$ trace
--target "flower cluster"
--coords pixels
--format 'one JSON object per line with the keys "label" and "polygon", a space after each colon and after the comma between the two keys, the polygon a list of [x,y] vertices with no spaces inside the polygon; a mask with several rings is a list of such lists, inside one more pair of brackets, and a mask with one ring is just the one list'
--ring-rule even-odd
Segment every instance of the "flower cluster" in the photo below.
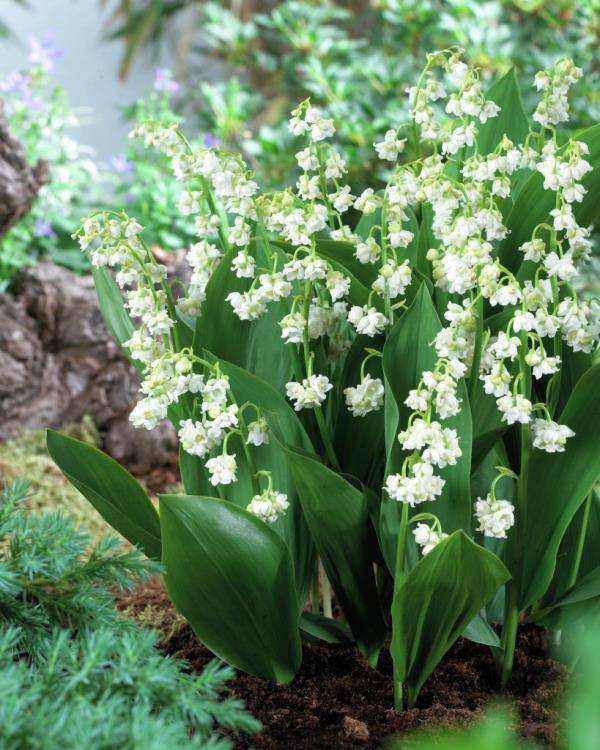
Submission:
{"label": "flower cluster", "polygon": [[[131,417],[136,425],[154,427],[174,404],[186,404],[178,430],[183,450],[204,459],[213,485],[227,485],[237,480],[236,458],[226,448],[233,433],[254,450],[269,441],[269,433],[261,414],[248,427],[223,375],[209,363],[199,360],[177,340],[177,321],[199,315],[214,270],[224,262],[235,285],[225,300],[240,320],[251,322],[275,311],[278,335],[285,343],[296,378],[285,385],[285,395],[296,411],[312,409],[325,447],[332,444],[326,433],[336,407],[325,402],[341,396],[335,382],[353,342],[384,340],[425,262],[430,265],[433,282],[446,304],[440,315],[443,325],[432,342],[436,360],[404,398],[411,415],[397,437],[405,457],[401,470],[383,478],[386,495],[411,507],[440,498],[446,481],[438,472],[462,460],[458,431],[444,424],[465,409],[466,379],[471,393],[493,398],[506,426],[521,424],[523,442],[538,450],[561,452],[575,432],[555,420],[553,394],[567,346],[575,352],[591,352],[599,333],[591,308],[571,291],[569,284],[591,252],[590,228],[577,224],[575,207],[585,196],[584,178],[591,168],[585,142],[573,140],[562,146],[543,132],[565,118],[567,88],[578,78],[578,69],[564,59],[535,79],[544,96],[534,118],[544,127],[516,145],[505,135],[489,154],[474,148],[480,124],[498,116],[499,106],[485,97],[477,70],[465,64],[457,50],[431,54],[419,83],[409,91],[412,125],[421,138],[413,162],[399,162],[406,143],[400,128],[388,131],[374,146],[390,175],[382,192],[368,187],[356,196],[345,180],[347,165],[333,143],[335,123],[307,100],[291,113],[289,132],[304,140],[296,156],[299,176],[293,188],[263,194],[242,159],[221,149],[188,143],[177,127],[148,121],[133,133],[166,154],[181,185],[180,211],[194,217],[197,239],[186,252],[192,275],[184,293],[175,300],[166,281],[166,269],[155,261],[140,237],[141,226],[124,216],[91,217],[85,223],[79,238],[95,265],[115,267],[130,315],[141,323],[127,344],[134,358],[145,364],[142,398]],[[508,236],[502,202],[510,196],[517,171],[538,172],[556,200],[548,216],[520,246],[524,272],[517,275],[503,263],[500,245]],[[365,347],[359,384],[342,388],[347,408],[357,418],[382,408],[386,395],[381,379],[365,372],[365,361],[382,353]],[[492,491],[474,507],[481,532],[503,539],[515,518],[511,502],[496,499]],[[271,523],[286,507],[286,497],[270,488],[254,495],[248,509]],[[413,532],[418,543],[426,552],[444,537],[440,527],[421,524]],[[415,237],[415,215],[430,216],[425,248]],[[358,227],[348,219],[350,209],[366,218]],[[334,241],[337,255],[322,251],[325,238]],[[351,265],[366,272],[358,279],[347,269]],[[488,327],[486,316],[491,311],[496,322]],[[418,271],[413,268],[416,251],[420,256]]]}

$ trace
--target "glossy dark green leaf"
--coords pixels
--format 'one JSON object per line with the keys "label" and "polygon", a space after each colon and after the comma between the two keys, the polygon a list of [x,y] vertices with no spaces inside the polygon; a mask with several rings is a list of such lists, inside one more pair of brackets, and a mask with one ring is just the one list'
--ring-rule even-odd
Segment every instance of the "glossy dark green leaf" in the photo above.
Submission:
{"label": "glossy dark green leaf", "polygon": [[301,662],[301,645],[299,633],[299,610],[296,597],[291,559],[284,543],[266,524],[233,504],[213,498],[177,495],[160,496],[160,519],[163,542],[163,560],[167,590],[176,607],[190,623],[199,638],[220,658],[239,669],[278,683],[287,683],[292,679]]}
{"label": "glossy dark green leaf", "polygon": [[370,548],[370,521],[365,495],[342,477],[307,455],[288,449],[287,454],[293,477],[296,484],[305,517],[324,567],[343,612],[360,648],[373,664],[376,660],[386,631],[377,591]]}
{"label": "glossy dark green leaf", "polygon": [[[361,364],[367,355],[366,347],[380,350],[383,346],[383,337],[375,339],[364,336],[357,336],[346,356],[341,373],[335,387],[339,388],[338,409],[335,421],[334,448],[343,472],[353,475],[366,484],[371,484],[371,480],[376,476],[384,456],[384,416],[383,409],[376,410],[362,417],[356,417],[349,410],[345,402],[344,389],[355,386],[361,382]],[[367,364],[365,371],[373,377],[381,377],[381,358],[371,358]],[[361,439],[357,440],[357,432],[360,432]]]}
{"label": "glossy dark green leaf", "polygon": [[126,310],[121,292],[106,267],[92,267],[92,272],[100,309],[104,322],[115,341],[121,345],[126,341],[130,339],[134,331],[134,326]]}
{"label": "glossy dark green leaf", "polygon": [[600,611],[600,565],[589,572],[561,597],[549,607],[543,608],[541,612],[534,614],[531,619],[535,622],[553,629],[560,629],[573,622],[587,620]]}
{"label": "glossy dark green leaf", "polygon": [[[226,298],[232,291],[244,292],[250,287],[250,279],[238,279],[230,266],[237,252],[233,250],[224,256],[208,283],[201,316],[198,318],[194,346],[197,353],[203,347],[219,358],[252,372],[281,391],[287,381],[292,380],[292,350],[280,337],[278,323],[291,308],[286,300],[270,304],[266,313],[256,321],[243,321],[238,318]],[[270,262],[261,243],[252,246],[258,268],[270,267]]]}
{"label": "glossy dark green leaf", "polygon": [[511,68],[506,74],[495,82],[486,93],[486,98],[493,101],[502,108],[496,117],[490,119],[479,127],[477,138],[478,154],[486,155],[493,151],[500,142],[505,134],[516,145],[524,142],[529,130],[529,123],[523,107],[519,86],[514,68]]}
{"label": "glossy dark green leaf", "polygon": [[[299,600],[303,603],[313,575],[315,552],[298,497],[297,490],[286,453],[281,447],[281,443],[312,453],[312,445],[297,415],[287,401],[271,385],[255,375],[227,362],[220,361],[221,371],[229,377],[230,387],[239,405],[250,402],[259,407],[275,437],[269,444],[257,447],[247,446],[255,466],[249,467],[240,440],[229,440],[229,447],[237,454],[238,470],[238,482],[222,488],[224,498],[242,507],[246,507],[253,494],[252,473],[257,470],[271,471],[274,488],[286,494],[290,507],[273,525],[273,530],[281,536],[288,546],[294,565]],[[248,423],[257,416],[253,409],[247,409],[243,415]]]}
{"label": "glossy dark green leaf", "polygon": [[457,530],[418,562],[395,590],[392,611],[393,630],[391,650],[397,679],[406,684],[409,705],[413,705],[423,684],[444,655],[481,609],[510,577],[504,565],[495,555],[476,544],[463,531]]}
{"label": "glossy dark green leaf", "polygon": [[496,648],[500,648],[500,640],[496,632],[487,621],[478,613],[462,632],[463,637],[474,642]]}
{"label": "glossy dark green leaf", "polygon": [[354,639],[351,631],[346,623],[309,612],[303,612],[300,621],[300,629],[303,639],[310,642],[317,642],[321,641],[332,644],[347,645],[354,643]]}
{"label": "glossy dark green leaf", "polygon": [[600,475],[600,365],[596,365],[580,378],[559,420],[575,431],[576,435],[567,441],[565,452],[552,454],[533,449],[531,456],[527,492],[527,505],[525,514],[517,512],[515,525],[510,534],[507,546],[507,564],[518,586],[519,608],[523,609],[532,604],[546,592],[554,574],[558,549],[569,524]]}
{"label": "glossy dark green leaf", "polygon": [[158,514],[144,490],[134,477],[112,458],[94,447],[49,429],[46,438],[48,452],[61,471],[73,486],[80,491],[111,526],[131,543],[140,547],[149,558],[161,560],[161,538]]}

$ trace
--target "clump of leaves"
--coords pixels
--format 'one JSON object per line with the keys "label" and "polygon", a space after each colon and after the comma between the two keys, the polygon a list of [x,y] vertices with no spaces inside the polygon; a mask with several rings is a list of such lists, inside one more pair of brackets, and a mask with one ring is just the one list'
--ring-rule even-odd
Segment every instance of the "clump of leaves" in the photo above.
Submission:
{"label": "clump of leaves", "polygon": [[114,605],[113,589],[129,589],[141,577],[156,572],[158,565],[147,562],[138,550],[124,550],[114,536],[106,536],[90,546],[90,536],[76,527],[71,518],[60,512],[26,514],[27,481],[15,481],[0,494],[0,692],[4,695],[0,707],[0,746],[6,749],[32,747],[42,749],[91,747],[105,749],[143,747],[148,750],[169,747],[227,750],[232,744],[216,730],[217,725],[233,731],[254,731],[260,727],[238,700],[221,698],[226,682],[233,677],[233,670],[212,661],[200,676],[189,675],[183,661],[163,657],[158,648],[158,634],[121,617]]}

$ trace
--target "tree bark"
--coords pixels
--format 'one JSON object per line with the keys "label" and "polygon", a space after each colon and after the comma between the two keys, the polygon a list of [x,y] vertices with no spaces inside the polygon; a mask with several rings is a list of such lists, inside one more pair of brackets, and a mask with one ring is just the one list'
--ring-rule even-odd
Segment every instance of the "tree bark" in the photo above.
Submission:
{"label": "tree bark", "polygon": [[29,211],[36,196],[41,188],[48,180],[48,166],[46,162],[40,161],[34,166],[29,165],[26,160],[24,149],[17,139],[11,134],[4,112],[4,104],[0,98],[0,238]]}

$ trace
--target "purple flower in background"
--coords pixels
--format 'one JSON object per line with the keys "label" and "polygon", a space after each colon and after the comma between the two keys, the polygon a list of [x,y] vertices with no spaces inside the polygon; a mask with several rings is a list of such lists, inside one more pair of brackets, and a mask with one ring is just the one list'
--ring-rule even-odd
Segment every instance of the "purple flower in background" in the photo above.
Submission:
{"label": "purple flower in background", "polygon": [[40,217],[35,219],[34,229],[35,235],[40,238],[51,238],[56,237],[56,234],[52,227],[51,223],[45,220]]}
{"label": "purple flower in background", "polygon": [[55,61],[64,55],[64,51],[58,48],[54,44],[54,37],[52,32],[47,32],[44,36],[40,38],[33,36],[29,36],[30,52],[28,58],[29,62],[34,65],[39,65],[47,71],[52,71]]}
{"label": "purple flower in background", "polygon": [[31,83],[31,77],[15,71],[13,71],[2,81],[0,81],[0,90],[4,93],[18,93],[24,98],[28,98],[30,95],[30,91],[29,87]]}
{"label": "purple flower in background", "polygon": [[178,93],[181,89],[181,85],[176,81],[172,77],[171,71],[166,68],[157,68],[155,72],[154,89],[160,92],[166,92],[170,94]]}
{"label": "purple flower in background", "polygon": [[221,140],[217,137],[210,133],[206,133],[204,137],[203,145],[208,148],[217,147],[221,145]]}
{"label": "purple flower in background", "polygon": [[110,157],[109,162],[112,169],[116,174],[123,175],[131,175],[134,173],[135,167],[134,163],[126,158],[125,154],[120,154]]}

